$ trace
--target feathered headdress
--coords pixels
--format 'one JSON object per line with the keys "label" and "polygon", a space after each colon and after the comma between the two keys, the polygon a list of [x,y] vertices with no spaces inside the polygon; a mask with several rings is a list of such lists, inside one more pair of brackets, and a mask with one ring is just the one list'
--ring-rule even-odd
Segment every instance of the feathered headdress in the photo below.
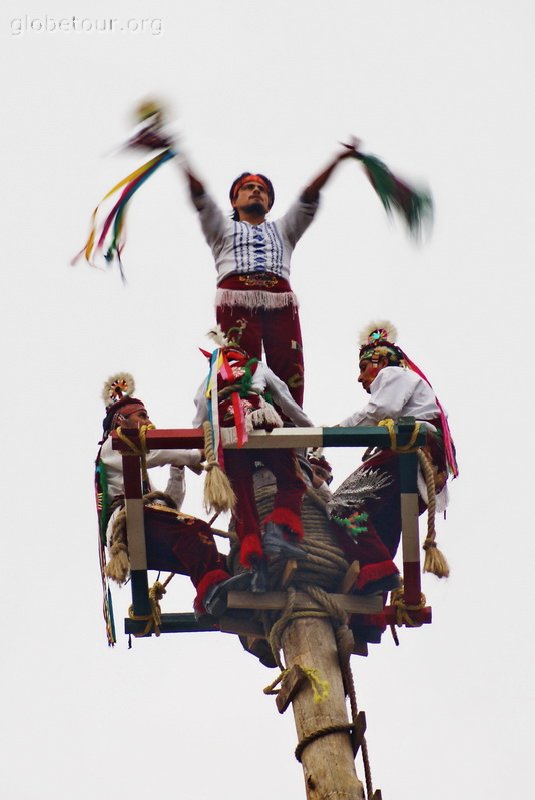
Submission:
{"label": "feathered headdress", "polygon": [[[359,358],[372,360],[385,355],[391,364],[405,367],[415,372],[433,389],[429,380],[420,369],[395,342],[397,331],[394,325],[388,321],[371,322],[362,330],[359,339],[360,347]],[[435,401],[439,409],[440,414],[446,459],[448,471],[456,478],[459,473],[454,446],[446,414],[435,394]]]}
{"label": "feathered headdress", "polygon": [[131,413],[136,410],[143,409],[144,405],[142,401],[132,395],[135,390],[135,382],[133,376],[129,373],[125,372],[121,372],[109,377],[104,384],[101,395],[106,409],[106,415],[103,421],[103,433],[105,437],[115,428],[117,415],[120,414]]}
{"label": "feathered headdress", "polygon": [[400,348],[394,343],[397,338],[397,328],[389,321],[387,320],[371,321],[366,327],[362,329],[359,335],[359,359],[365,359],[378,360],[379,357],[384,356],[393,364],[404,366],[403,360],[404,355]]}
{"label": "feathered headdress", "polygon": [[109,377],[104,384],[102,391],[102,398],[107,410],[114,404],[123,399],[126,395],[133,396],[135,389],[135,382],[133,376],[129,373],[125,372],[121,372]]}

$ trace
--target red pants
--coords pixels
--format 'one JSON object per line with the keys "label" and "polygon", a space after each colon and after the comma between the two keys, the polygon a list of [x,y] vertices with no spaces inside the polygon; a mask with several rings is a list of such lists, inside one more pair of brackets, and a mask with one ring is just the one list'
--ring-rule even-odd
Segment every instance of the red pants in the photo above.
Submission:
{"label": "red pants", "polygon": [[189,576],[198,593],[194,604],[197,609],[201,609],[205,592],[209,587],[230,577],[226,569],[225,557],[218,551],[210,528],[204,521],[191,517],[184,517],[171,510],[163,508],[162,510],[146,507],[144,515],[147,559],[148,569],[160,570]]}
{"label": "red pants", "polygon": [[285,525],[300,539],[303,535],[303,530],[300,515],[302,499],[306,486],[298,474],[294,454],[288,450],[266,450],[261,451],[247,450],[224,450],[225,471],[231,483],[237,499],[237,503],[234,512],[236,532],[240,542],[240,562],[247,567],[251,567],[250,556],[262,557],[261,528],[254,497],[253,479],[254,461],[261,461],[275,476],[277,487],[273,510],[263,522],[270,520]]}
{"label": "red pants", "polygon": [[[292,397],[302,407],[304,394],[304,364],[301,333],[298,309],[293,305],[288,305],[281,308],[271,309],[260,307],[254,309],[236,305],[216,307],[216,319],[225,333],[242,319],[247,323],[240,340],[240,346],[252,357],[262,359],[262,344],[264,350],[266,363],[288,386]],[[219,288],[236,289],[242,291],[247,289],[237,276],[232,276],[221,282]],[[269,289],[271,293],[276,294],[282,291],[291,291],[287,281],[274,278],[278,285]]]}
{"label": "red pants", "polygon": [[355,539],[335,522],[331,524],[337,536],[338,542],[345,556],[349,563],[358,559],[360,566],[360,571],[357,582],[357,589],[366,589],[367,585],[389,577],[398,573],[398,569],[393,562],[389,550],[378,534],[371,517],[363,524],[367,530],[359,532]]}

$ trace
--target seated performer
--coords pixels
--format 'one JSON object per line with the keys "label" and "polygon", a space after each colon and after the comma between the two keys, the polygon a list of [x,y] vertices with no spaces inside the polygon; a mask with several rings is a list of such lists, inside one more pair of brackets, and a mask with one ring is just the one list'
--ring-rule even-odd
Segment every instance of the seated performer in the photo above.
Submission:
{"label": "seated performer", "polygon": [[[147,468],[170,465],[170,477],[165,493],[157,492],[145,498],[145,534],[148,569],[162,570],[189,576],[197,592],[194,604],[196,614],[213,613],[220,607],[222,598],[230,588],[241,588],[247,583],[246,576],[230,577],[225,565],[225,557],[218,552],[209,526],[204,521],[178,513],[185,495],[184,465],[200,474],[202,457],[199,450],[151,450],[146,457]],[[102,540],[107,542],[110,558],[105,571],[108,576],[121,585],[127,579],[129,568],[125,527],[119,518],[124,506],[124,489],[121,452],[112,449],[111,432],[118,429],[126,432],[146,426],[154,428],[142,401],[134,397],[135,386],[132,377],[125,372],[109,379],[104,386],[103,397],[106,407],[106,415],[103,424],[103,437],[96,461],[97,506]],[[143,485],[145,496],[152,491],[150,485]]]}
{"label": "seated performer", "polygon": [[[381,420],[412,416],[428,429],[428,439],[424,451],[431,462],[434,475],[437,513],[443,511],[447,504],[447,481],[450,473],[456,478],[458,471],[454,448],[446,416],[428,380],[395,342],[397,334],[390,322],[373,322],[363,331],[359,356],[359,381],[370,396],[368,404],[340,423],[340,427],[366,426],[377,425]],[[398,548],[401,532],[401,516],[399,470],[399,455],[391,450],[379,450],[366,459],[364,463],[336,492],[333,513],[340,518],[349,518],[353,512],[351,482],[361,479],[363,473],[372,471],[383,478],[383,485],[376,493],[376,498],[367,498],[359,510],[369,515],[368,524],[372,523],[393,558]],[[426,509],[427,493],[424,479],[419,475],[420,514]]]}
{"label": "seated performer", "polygon": [[[275,427],[283,427],[283,421],[270,401],[275,402],[296,426],[312,426],[312,422],[292,397],[286,385],[270,368],[224,336],[220,330],[215,335],[220,348],[211,357],[212,368],[208,380],[202,383],[195,398],[197,412],[192,426],[198,427],[208,420],[211,409],[213,427],[222,444],[236,442],[239,449],[223,449],[223,467],[236,498],[234,513],[236,531],[240,544],[240,564],[255,571],[252,588],[260,591],[263,587],[262,568],[264,555],[271,556],[281,555],[290,558],[302,558],[306,555],[298,545],[303,533],[300,511],[305,485],[298,471],[293,450],[280,449],[245,450],[240,447],[246,440],[248,433],[255,429],[271,430]],[[260,524],[254,498],[253,477],[255,462],[261,462],[275,475],[277,486],[273,510]],[[217,404],[212,398],[217,391]]]}

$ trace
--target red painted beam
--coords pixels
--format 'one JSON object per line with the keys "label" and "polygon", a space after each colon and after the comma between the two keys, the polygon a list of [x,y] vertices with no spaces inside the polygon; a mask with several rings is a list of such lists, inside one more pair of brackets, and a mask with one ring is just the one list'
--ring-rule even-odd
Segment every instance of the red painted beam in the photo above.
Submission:
{"label": "red painted beam", "polygon": [[[430,624],[432,621],[432,607],[425,607],[421,609],[407,612],[411,619],[419,626],[423,624]],[[396,623],[396,608],[393,606],[387,606],[384,610],[385,619],[387,624],[391,625]]]}
{"label": "red painted beam", "polygon": [[[157,429],[148,431],[146,435],[146,445],[149,450],[160,449],[200,449],[204,448],[204,435],[202,429]],[[129,452],[128,445],[121,440],[114,431],[112,434],[112,449],[124,452]],[[134,444],[139,445],[139,434],[137,430],[122,430]]]}

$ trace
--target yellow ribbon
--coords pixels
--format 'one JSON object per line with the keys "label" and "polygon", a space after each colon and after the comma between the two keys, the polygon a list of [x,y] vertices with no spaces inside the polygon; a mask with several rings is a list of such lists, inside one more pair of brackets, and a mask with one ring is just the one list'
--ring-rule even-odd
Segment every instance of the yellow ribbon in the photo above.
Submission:
{"label": "yellow ribbon", "polygon": [[77,259],[83,252],[88,263],[91,264],[90,258],[96,236],[96,227],[95,223],[97,214],[100,207],[104,201],[128,183],[141,175],[153,166],[158,159],[158,155],[155,158],[138,168],[118,183],[110,190],[105,195],[98,204],[91,215],[90,222],[91,230],[87,242],[78,255],[73,261]]}

